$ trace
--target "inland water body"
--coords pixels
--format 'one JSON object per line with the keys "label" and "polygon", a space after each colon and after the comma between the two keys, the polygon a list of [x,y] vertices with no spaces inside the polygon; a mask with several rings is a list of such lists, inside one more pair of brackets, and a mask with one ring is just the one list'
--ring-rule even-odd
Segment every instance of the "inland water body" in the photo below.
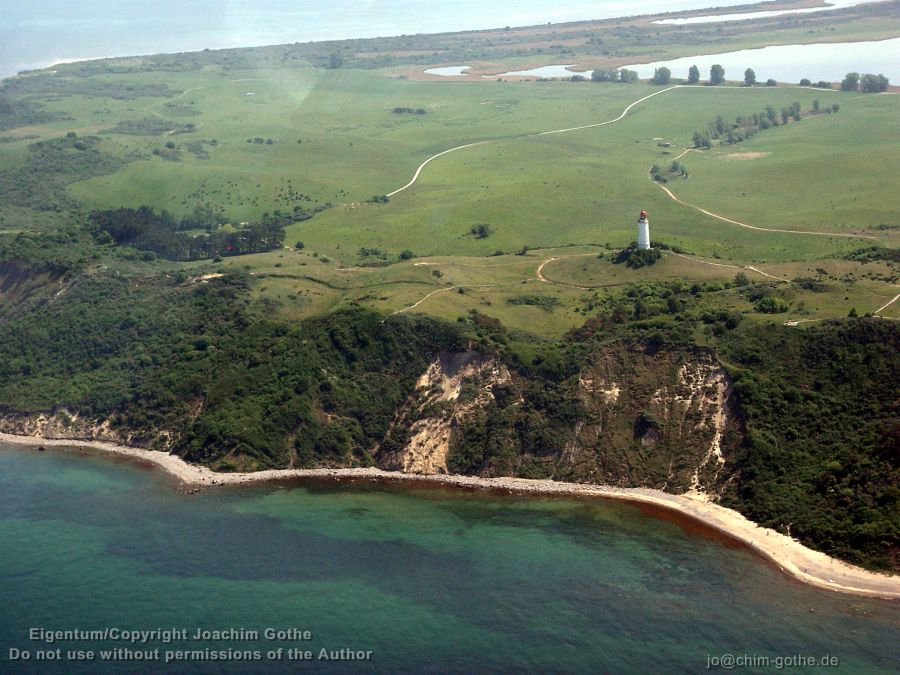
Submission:
{"label": "inland water body", "polygon": [[[700,672],[717,659],[829,658],[827,672],[897,672],[900,618],[896,604],[813,589],[788,578],[750,552],[690,525],[619,502],[569,498],[548,498],[373,483],[288,483],[212,489],[189,495],[158,470],[81,451],[64,452],[6,448],[0,450],[0,672],[249,672],[272,671],[353,672]],[[85,631],[60,637],[51,631]]]}
{"label": "inland water body", "polygon": [[544,0],[501,0],[486,4],[480,0],[451,0],[436,3],[419,0],[303,0],[245,0],[241,2],[162,0],[150,3],[139,0],[43,0],[2,3],[0,14],[0,78],[26,69],[46,67],[65,60],[200,50],[206,48],[242,47],[284,43],[484,29],[574,21],[702,8],[712,3],[720,7],[744,4],[744,0],[629,0],[572,0],[566,3],[549,3]]}

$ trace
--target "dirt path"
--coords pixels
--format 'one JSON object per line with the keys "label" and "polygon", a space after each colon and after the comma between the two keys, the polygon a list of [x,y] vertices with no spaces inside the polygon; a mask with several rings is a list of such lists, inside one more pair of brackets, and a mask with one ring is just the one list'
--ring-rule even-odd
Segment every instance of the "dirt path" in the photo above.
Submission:
{"label": "dirt path", "polygon": [[[410,311],[418,307],[432,297],[440,293],[452,291],[461,288],[494,288],[521,284],[530,281],[536,281],[576,288],[583,290],[592,290],[598,287],[584,286],[552,280],[544,277],[543,270],[546,265],[557,260],[578,257],[596,256],[596,253],[581,253],[557,256],[552,256],[541,262],[536,271],[534,276],[524,277],[515,281],[501,282],[490,284],[461,284],[440,288],[430,292],[413,304],[392,312],[390,316],[393,316]],[[418,262],[414,264],[423,266],[439,263]],[[520,263],[506,263],[498,265],[490,265],[490,267],[516,264]],[[483,265],[479,267],[488,267],[488,265]]]}
{"label": "dirt path", "polygon": [[456,146],[431,156],[419,165],[410,181],[405,185],[385,195],[391,197],[406,190],[416,183],[422,171],[430,162],[455,151],[485,144],[502,142],[517,139],[522,139],[569,132],[579,130],[604,126],[621,120],[637,105],[653,97],[684,85],[676,85],[652,93],[639,99],[628,105],[618,117],[607,121],[574,127],[509,137],[502,139],[479,141]]}
{"label": "dirt path", "polygon": [[440,157],[455,151],[492,142],[490,141],[479,141],[454,147],[434,155],[430,157],[420,164],[412,178],[406,185],[391,192],[385,196],[391,197],[411,187],[418,179],[423,169],[432,161]]}
{"label": "dirt path", "polygon": [[499,282],[491,284],[461,284],[440,288],[431,292],[412,305],[402,308],[391,313],[391,316],[393,316],[413,310],[432,297],[440,293],[447,292],[463,288],[481,288],[492,288],[515,285],[520,285],[524,282],[537,280],[536,277],[528,277],[508,282]]}
{"label": "dirt path", "polygon": [[[625,118],[634,107],[658,95],[680,88],[697,89],[687,85],[675,85],[659,90],[630,103],[616,118],[602,122],[499,139],[473,142],[453,147],[431,156],[421,163],[408,183],[386,195],[391,197],[406,190],[414,185],[427,165],[440,157],[459,150],[486,144],[544,136],[600,127],[618,122]],[[754,231],[803,235],[869,239],[877,241],[878,237],[869,235],[781,229],[756,226],[721,215],[685,201],[676,196],[672,190],[657,182],[653,181],[674,201],[713,218]],[[553,256],[543,261],[538,267],[535,276],[511,283],[533,280],[586,290],[597,288],[596,286],[585,286],[549,279],[544,276],[543,272],[546,265],[561,259],[596,254],[575,254],[567,256]],[[748,270],[783,283],[790,283],[790,280],[770,274],[754,266],[739,266],[713,262],[673,252],[675,255],[713,266]],[[412,305],[396,311],[392,315],[409,311],[414,309],[438,293],[455,290],[462,287],[479,288],[501,286],[510,284],[485,284],[481,285],[457,285],[432,291]],[[673,159],[678,160],[695,149],[686,148]],[[900,295],[875,312],[879,312],[891,305]],[[724,86],[716,88],[745,89],[742,87]]]}
{"label": "dirt path", "polygon": [[582,290],[592,290],[603,286],[585,286],[546,278],[543,274],[544,267],[549,263],[564,259],[593,256],[591,257],[596,257],[598,253],[592,252],[593,253],[570,254],[571,255],[553,256],[543,261],[539,266],[536,271],[535,279],[545,283],[555,284],[575,288]]}
{"label": "dirt path", "polygon": [[435,295],[440,293],[454,290],[460,287],[458,286],[452,286],[450,287],[441,288],[427,294],[421,299],[412,305],[406,307],[395,311],[390,315],[393,316],[413,310]]}
{"label": "dirt path", "polygon": [[716,219],[748,229],[765,232],[782,233],[804,235],[868,239],[878,241],[878,237],[871,235],[840,233],[813,231],[792,230],[773,228],[767,228],[753,225],[732,219],[687,202],[679,198],[667,187],[655,181],[649,178],[674,201],[679,204],[683,205]]}
{"label": "dirt path", "polygon": [[697,262],[713,266],[741,270],[743,269],[752,271],[769,278],[786,283],[790,283],[790,281],[786,279],[772,275],[754,266],[743,266],[720,263],[709,261],[698,257],[677,253],[673,251],[668,251],[673,255]]}
{"label": "dirt path", "polygon": [[873,312],[873,314],[877,314],[887,308],[899,299],[900,299],[900,293],[899,295],[894,296],[891,300],[878,309]]}
{"label": "dirt path", "polygon": [[[713,89],[736,89],[752,91],[752,88],[728,85],[720,85],[713,88],[700,87],[691,85],[673,85],[649,94],[629,104],[617,117],[603,122],[541,132],[512,136],[504,138],[473,142],[453,147],[431,156],[419,165],[412,178],[407,184],[387,194],[388,198],[407,189],[416,183],[422,171],[430,162],[449,153],[466,148],[491,143],[507,142],[511,140],[524,139],[600,127],[618,122],[625,118],[634,107],[651,98],[676,89],[688,89],[706,91]],[[786,88],[805,88],[803,87],[782,87]],[[679,158],[688,152],[688,148]]]}
{"label": "dirt path", "polygon": [[[549,264],[561,260],[582,257],[597,257],[597,252],[551,256],[542,261],[536,269],[535,275],[508,282],[500,282],[493,284],[460,284],[440,288],[430,292],[413,304],[392,312],[390,316],[393,316],[410,311],[418,307],[435,295],[463,288],[493,288],[520,284],[530,281],[534,281],[584,290],[592,290],[614,286],[621,286],[623,283],[613,283],[593,285],[583,285],[547,278],[544,274],[545,267]],[[738,270],[745,269],[784,283],[790,283],[790,281],[770,274],[753,266],[741,266],[714,262],[683,254],[667,251],[666,253],[697,262],[713,266]],[[422,266],[439,263],[420,262],[414,264]]]}

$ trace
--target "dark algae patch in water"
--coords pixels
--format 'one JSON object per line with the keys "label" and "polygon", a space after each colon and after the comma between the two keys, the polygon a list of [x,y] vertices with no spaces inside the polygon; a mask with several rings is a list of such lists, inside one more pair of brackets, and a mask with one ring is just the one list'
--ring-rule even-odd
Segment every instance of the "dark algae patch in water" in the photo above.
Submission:
{"label": "dark algae patch in water", "polygon": [[[311,668],[325,672],[524,671],[560,672],[705,670],[709,654],[743,653],[774,657],[799,653],[836,656],[849,672],[887,672],[897,666],[898,613],[893,603],[842,596],[793,583],[752,554],[625,503],[346,482],[257,485],[185,494],[157,475],[123,464],[59,453],[5,450],[0,456],[0,603],[15,610],[0,614],[0,648],[9,672],[238,672]],[[52,644],[28,639],[32,628],[59,630],[171,631],[134,643],[108,639],[58,640]],[[159,659],[127,660],[116,648],[159,654]],[[58,649],[62,661],[36,661],[36,652]],[[31,652],[32,660],[8,661],[15,649]],[[78,650],[95,653],[92,660],[76,660]]]}

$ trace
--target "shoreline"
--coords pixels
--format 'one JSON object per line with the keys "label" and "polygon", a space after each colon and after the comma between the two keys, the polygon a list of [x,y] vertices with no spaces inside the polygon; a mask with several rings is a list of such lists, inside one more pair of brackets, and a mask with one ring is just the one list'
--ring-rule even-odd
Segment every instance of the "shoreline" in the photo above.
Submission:
{"label": "shoreline", "polygon": [[630,488],[508,477],[486,478],[472,476],[411,474],[372,468],[324,469],[278,469],[247,473],[217,473],[205,467],[191,464],[173,454],[105,442],[18,435],[0,432],[0,443],[19,446],[92,449],[149,463],[162,469],[188,487],[224,486],[297,479],[354,479],[400,481],[474,489],[501,490],[523,494],[587,496],[622,500],[663,509],[696,521],[751,549],[793,578],[816,587],[860,596],[893,600],[900,600],[900,576],[871,572],[808,548],[790,537],[757,525],[736,511],[707,501],[697,496],[675,495],[648,488]]}

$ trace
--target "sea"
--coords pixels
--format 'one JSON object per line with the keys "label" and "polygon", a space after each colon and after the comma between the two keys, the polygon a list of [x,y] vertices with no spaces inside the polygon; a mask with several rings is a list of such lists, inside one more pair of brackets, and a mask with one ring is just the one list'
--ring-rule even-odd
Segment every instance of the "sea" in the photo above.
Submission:
{"label": "sea", "polygon": [[900,670],[900,609],[896,603],[841,594],[800,584],[750,551],[696,525],[621,502],[586,498],[546,497],[372,482],[294,482],[213,488],[191,494],[158,469],[81,450],[49,451],[5,446],[0,453],[0,672],[46,673],[301,672],[431,673],[453,672],[630,673],[671,672],[817,672],[888,673]]}
{"label": "sea", "polygon": [[444,3],[421,0],[194,0],[187,2],[180,0],[1,0],[0,5],[0,77],[7,77],[23,70],[47,67],[56,63],[93,58],[188,51],[219,48],[493,28],[567,22],[703,8],[711,4],[722,7],[744,4],[744,0],[575,0],[554,4],[543,0],[498,0],[488,3],[477,0],[452,0]]}

